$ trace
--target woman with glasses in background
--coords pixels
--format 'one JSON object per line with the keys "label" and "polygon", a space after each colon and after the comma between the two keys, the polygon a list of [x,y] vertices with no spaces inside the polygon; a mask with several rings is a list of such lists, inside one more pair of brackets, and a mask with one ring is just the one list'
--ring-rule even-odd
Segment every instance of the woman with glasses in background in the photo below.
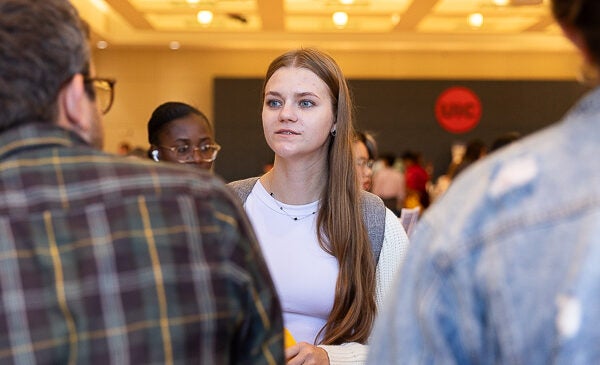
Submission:
{"label": "woman with glasses in background", "polygon": [[218,153],[221,148],[215,141],[213,126],[202,112],[187,104],[180,102],[166,102],[155,109],[147,125],[150,147],[149,156],[156,161],[165,161],[178,163],[191,164],[206,170],[211,170]]}
{"label": "woman with glasses in background", "polygon": [[362,188],[367,191],[371,191],[372,186],[373,166],[374,162],[377,158],[377,149],[374,137],[368,133],[360,131],[356,131],[354,139],[353,150],[354,159],[357,167],[357,174],[359,178],[359,182]]}

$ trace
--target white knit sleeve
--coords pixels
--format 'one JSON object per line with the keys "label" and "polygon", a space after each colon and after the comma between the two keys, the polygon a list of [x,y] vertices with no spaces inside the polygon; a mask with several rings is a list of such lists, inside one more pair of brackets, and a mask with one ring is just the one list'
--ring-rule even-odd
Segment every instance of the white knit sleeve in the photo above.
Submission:
{"label": "white knit sleeve", "polygon": [[366,362],[368,351],[368,347],[369,346],[354,342],[346,343],[339,345],[321,345],[317,346],[324,349],[328,354],[330,362],[330,365],[364,365]]}
{"label": "white knit sleeve", "polygon": [[381,308],[384,301],[391,288],[395,275],[399,270],[404,260],[408,248],[409,240],[397,216],[390,210],[386,208],[384,238],[383,243],[376,271],[376,300],[377,308]]}

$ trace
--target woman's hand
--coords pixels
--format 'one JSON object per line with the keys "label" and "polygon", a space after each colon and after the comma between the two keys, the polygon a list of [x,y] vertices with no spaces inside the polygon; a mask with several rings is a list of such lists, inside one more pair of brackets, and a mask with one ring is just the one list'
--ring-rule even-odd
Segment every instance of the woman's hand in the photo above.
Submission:
{"label": "woman's hand", "polygon": [[326,351],[320,347],[314,346],[306,342],[301,342],[286,349],[285,354],[287,361],[287,365],[328,365],[330,364],[328,356]]}

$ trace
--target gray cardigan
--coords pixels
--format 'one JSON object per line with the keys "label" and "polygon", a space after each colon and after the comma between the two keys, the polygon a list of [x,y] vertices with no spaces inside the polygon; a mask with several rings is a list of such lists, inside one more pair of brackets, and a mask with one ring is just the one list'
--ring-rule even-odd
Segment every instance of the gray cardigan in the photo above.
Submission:
{"label": "gray cardigan", "polygon": [[[371,242],[375,263],[378,262],[383,242],[385,229],[385,216],[386,212],[384,203],[378,196],[361,190],[360,198],[363,210],[363,217],[368,234]],[[234,181],[228,184],[240,197],[242,204],[244,204],[248,196],[259,178],[259,176],[242,180]]]}

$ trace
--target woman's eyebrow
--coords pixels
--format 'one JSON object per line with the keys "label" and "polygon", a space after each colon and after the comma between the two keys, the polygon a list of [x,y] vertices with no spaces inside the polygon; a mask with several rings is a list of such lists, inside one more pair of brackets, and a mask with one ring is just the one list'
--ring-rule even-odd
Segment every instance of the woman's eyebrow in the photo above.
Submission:
{"label": "woman's eyebrow", "polygon": [[320,97],[316,94],[312,92],[300,92],[295,94],[296,95],[299,97],[312,96],[317,98],[320,99]]}
{"label": "woman's eyebrow", "polygon": [[264,94],[267,95],[275,96],[277,97],[281,97],[281,94],[279,92],[275,91],[268,91]]}
{"label": "woman's eyebrow", "polygon": [[[295,97],[299,97],[312,96],[320,99],[320,97],[316,94],[314,92],[310,92],[308,91],[306,92],[298,92],[294,93]],[[278,97],[282,97],[282,94],[276,91],[268,91],[264,94]]]}
{"label": "woman's eyebrow", "polygon": [[174,140],[176,141],[174,142],[183,142],[189,144],[191,142],[189,138],[178,138]]}

